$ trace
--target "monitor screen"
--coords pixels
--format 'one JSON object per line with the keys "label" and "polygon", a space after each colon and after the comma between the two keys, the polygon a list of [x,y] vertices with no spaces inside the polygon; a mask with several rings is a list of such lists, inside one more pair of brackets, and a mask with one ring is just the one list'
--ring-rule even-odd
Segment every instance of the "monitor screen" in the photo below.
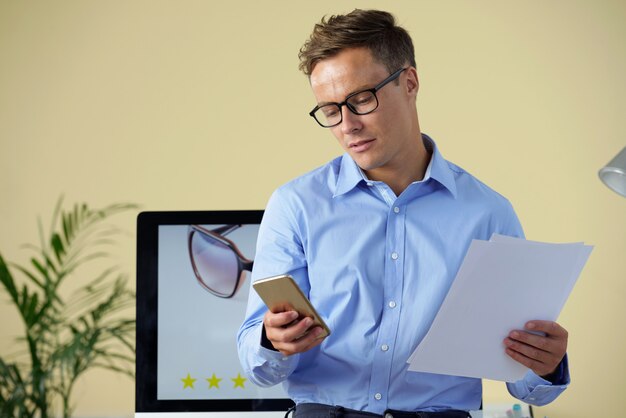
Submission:
{"label": "monitor screen", "polygon": [[142,417],[157,413],[161,416],[166,413],[178,416],[182,412],[194,413],[188,416],[281,416],[292,404],[280,385],[270,388],[260,388],[247,379],[239,363],[236,346],[236,333],[244,317],[250,284],[250,274],[255,254],[256,240],[263,211],[221,211],[173,212],[144,212],[139,215],[137,223],[137,349],[136,372],[136,417]]}

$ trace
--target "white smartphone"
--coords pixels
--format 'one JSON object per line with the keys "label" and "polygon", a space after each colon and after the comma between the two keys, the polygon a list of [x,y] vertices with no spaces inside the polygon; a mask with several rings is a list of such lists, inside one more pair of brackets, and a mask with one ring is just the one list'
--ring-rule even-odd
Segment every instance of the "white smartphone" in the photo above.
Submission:
{"label": "white smartphone", "polygon": [[290,310],[296,310],[300,315],[300,317],[308,317],[312,318],[314,322],[314,326],[320,326],[323,330],[319,338],[325,337],[331,333],[329,328],[290,275],[285,274],[266,278],[255,281],[252,285],[270,311],[275,313]]}

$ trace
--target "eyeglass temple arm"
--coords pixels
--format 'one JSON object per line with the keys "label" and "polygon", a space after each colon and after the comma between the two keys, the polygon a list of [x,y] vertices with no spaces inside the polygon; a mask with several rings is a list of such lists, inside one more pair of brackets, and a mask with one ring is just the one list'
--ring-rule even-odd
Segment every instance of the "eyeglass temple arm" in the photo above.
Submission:
{"label": "eyeglass temple arm", "polygon": [[212,232],[214,232],[223,236],[224,236],[237,229],[243,225],[239,224],[236,224],[234,225],[227,225],[213,229],[212,228]]}

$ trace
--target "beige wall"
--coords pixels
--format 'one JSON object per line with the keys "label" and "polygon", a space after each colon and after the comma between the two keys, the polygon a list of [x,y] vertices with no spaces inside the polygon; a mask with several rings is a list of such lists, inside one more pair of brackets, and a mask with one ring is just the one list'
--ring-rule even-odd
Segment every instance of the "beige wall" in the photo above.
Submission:
{"label": "beige wall", "polygon": [[[297,51],[314,23],[324,14],[349,11],[354,7],[387,7],[414,36],[421,86],[418,103],[422,128],[436,139],[445,156],[473,173],[513,201],[530,239],[562,242],[583,240],[596,247],[559,320],[570,330],[571,387],[561,398],[538,413],[539,417],[618,417],[626,410],[626,334],[622,319],[626,318],[626,200],[602,186],[595,173],[626,144],[623,122],[626,111],[626,4],[621,0],[498,1],[397,1],[392,3],[318,0],[313,2],[277,1],[61,1],[51,2],[0,0],[0,251],[6,258],[24,262],[27,253],[18,249],[21,243],[37,241],[36,216],[47,219],[58,196],[99,206],[118,201],[134,201],[147,210],[263,208],[273,188],[325,162],[340,152],[329,132],[319,129],[307,115],[314,102],[305,77],[297,71]],[[78,416],[132,416],[134,382],[107,372],[95,372],[84,378],[76,394]],[[20,325],[5,296],[0,296],[0,353],[9,352]],[[134,274],[134,240],[129,237],[120,248],[122,264]],[[511,401],[500,383],[486,382],[486,401]],[[120,225],[133,232],[134,216],[119,217]]]}

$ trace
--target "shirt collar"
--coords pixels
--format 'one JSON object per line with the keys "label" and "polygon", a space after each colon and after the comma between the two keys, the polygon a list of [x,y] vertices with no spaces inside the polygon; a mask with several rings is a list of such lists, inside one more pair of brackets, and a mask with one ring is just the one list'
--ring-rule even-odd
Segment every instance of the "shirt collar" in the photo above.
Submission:
{"label": "shirt collar", "polygon": [[423,141],[426,148],[431,154],[431,159],[429,163],[423,180],[424,182],[431,178],[436,181],[449,190],[452,195],[456,198],[457,192],[455,177],[453,172],[450,167],[449,163],[445,160],[439,151],[434,140],[425,134],[422,134]]}
{"label": "shirt collar", "polygon": [[339,172],[337,178],[335,192],[333,197],[339,196],[349,192],[354,188],[362,181],[366,181],[364,174],[351,157],[346,152],[341,159]]}
{"label": "shirt collar", "polygon": [[[431,158],[427,168],[423,179],[414,183],[425,182],[432,178],[449,190],[455,198],[457,193],[455,179],[453,174],[447,162],[440,153],[434,141],[427,134],[422,134],[422,138],[427,151],[431,154]],[[347,193],[357,186],[361,182],[365,182],[369,181],[364,173],[347,153],[342,156],[335,190],[334,197]]]}

